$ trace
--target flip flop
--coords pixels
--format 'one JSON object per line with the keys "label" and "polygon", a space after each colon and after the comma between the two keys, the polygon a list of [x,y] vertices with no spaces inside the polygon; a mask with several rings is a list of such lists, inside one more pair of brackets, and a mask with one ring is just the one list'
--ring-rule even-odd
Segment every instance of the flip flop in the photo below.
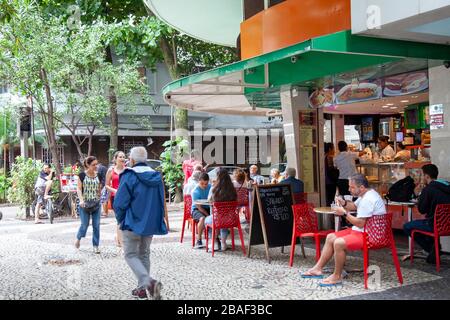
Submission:
{"label": "flip flop", "polygon": [[341,281],[334,283],[326,283],[322,282],[318,285],[321,287],[336,287],[341,285],[342,286],[343,286],[343,282]]}
{"label": "flip flop", "polygon": [[301,278],[306,279],[323,279],[324,275],[323,274],[321,275],[311,275],[301,274]]}

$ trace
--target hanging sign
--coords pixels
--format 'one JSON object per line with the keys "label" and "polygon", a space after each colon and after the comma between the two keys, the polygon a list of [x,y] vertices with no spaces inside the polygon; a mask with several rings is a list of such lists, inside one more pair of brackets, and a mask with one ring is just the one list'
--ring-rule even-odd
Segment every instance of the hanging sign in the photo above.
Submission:
{"label": "hanging sign", "polygon": [[444,127],[444,115],[443,106],[444,105],[441,104],[437,105],[431,105],[429,110],[430,114],[430,129],[433,130],[440,129]]}

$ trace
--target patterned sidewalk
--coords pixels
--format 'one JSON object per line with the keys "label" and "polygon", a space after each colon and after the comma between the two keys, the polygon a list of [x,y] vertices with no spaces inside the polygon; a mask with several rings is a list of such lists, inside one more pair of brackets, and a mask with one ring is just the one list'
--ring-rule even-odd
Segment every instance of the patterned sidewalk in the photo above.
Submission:
{"label": "patterned sidewalk", "polygon": [[[185,232],[185,242],[179,243],[182,218],[180,209],[169,213],[171,231],[167,236],[155,237],[152,245],[151,262],[151,274],[163,283],[163,299],[237,300],[296,299],[450,299],[450,260],[444,256],[441,274],[436,273],[434,266],[426,264],[423,260],[417,260],[412,267],[408,261],[401,264],[405,285],[400,286],[388,251],[373,252],[370,263],[379,267],[381,271],[381,283],[369,290],[364,290],[362,273],[352,273],[346,278],[342,287],[330,288],[320,288],[317,280],[301,279],[299,274],[314,265],[314,252],[312,243],[308,243],[306,250],[307,258],[302,258],[300,247],[296,252],[294,267],[289,268],[289,246],[282,254],[280,248],[270,249],[271,263],[267,263],[263,246],[253,246],[251,258],[244,257],[237,242],[236,251],[217,252],[214,258],[203,250],[191,249],[190,232]],[[35,225],[31,222],[14,219],[15,208],[2,208],[5,217],[0,222],[0,290],[0,299],[133,299],[129,293],[136,285],[134,277],[124,260],[121,251],[114,246],[115,221],[112,217],[103,219],[101,225],[101,255],[95,255],[92,251],[90,229],[86,239],[82,239],[81,250],[74,249],[73,243],[80,221],[70,219],[56,220],[55,224]],[[355,253],[348,258],[347,269],[362,268],[362,253]],[[403,250],[405,242],[396,245]]]}

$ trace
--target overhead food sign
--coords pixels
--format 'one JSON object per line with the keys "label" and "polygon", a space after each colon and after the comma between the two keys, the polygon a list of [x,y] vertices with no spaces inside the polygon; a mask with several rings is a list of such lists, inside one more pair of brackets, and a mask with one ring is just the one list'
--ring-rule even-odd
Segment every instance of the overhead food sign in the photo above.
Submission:
{"label": "overhead food sign", "polygon": [[407,95],[421,92],[427,90],[429,87],[428,71],[420,71],[382,78],[375,78],[376,74],[368,69],[366,71],[358,74],[353,73],[353,79],[350,75],[344,74],[336,77],[332,84],[324,87],[315,89],[310,95],[309,100],[309,104],[311,108],[331,107],[335,105],[340,105],[379,99],[386,97],[391,97]]}

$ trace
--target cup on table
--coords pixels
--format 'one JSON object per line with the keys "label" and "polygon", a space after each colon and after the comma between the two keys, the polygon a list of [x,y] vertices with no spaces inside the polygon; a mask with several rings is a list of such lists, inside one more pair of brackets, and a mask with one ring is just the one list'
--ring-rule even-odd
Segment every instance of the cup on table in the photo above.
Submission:
{"label": "cup on table", "polygon": [[353,196],[349,195],[344,195],[344,200],[347,201],[352,201],[353,200]]}

